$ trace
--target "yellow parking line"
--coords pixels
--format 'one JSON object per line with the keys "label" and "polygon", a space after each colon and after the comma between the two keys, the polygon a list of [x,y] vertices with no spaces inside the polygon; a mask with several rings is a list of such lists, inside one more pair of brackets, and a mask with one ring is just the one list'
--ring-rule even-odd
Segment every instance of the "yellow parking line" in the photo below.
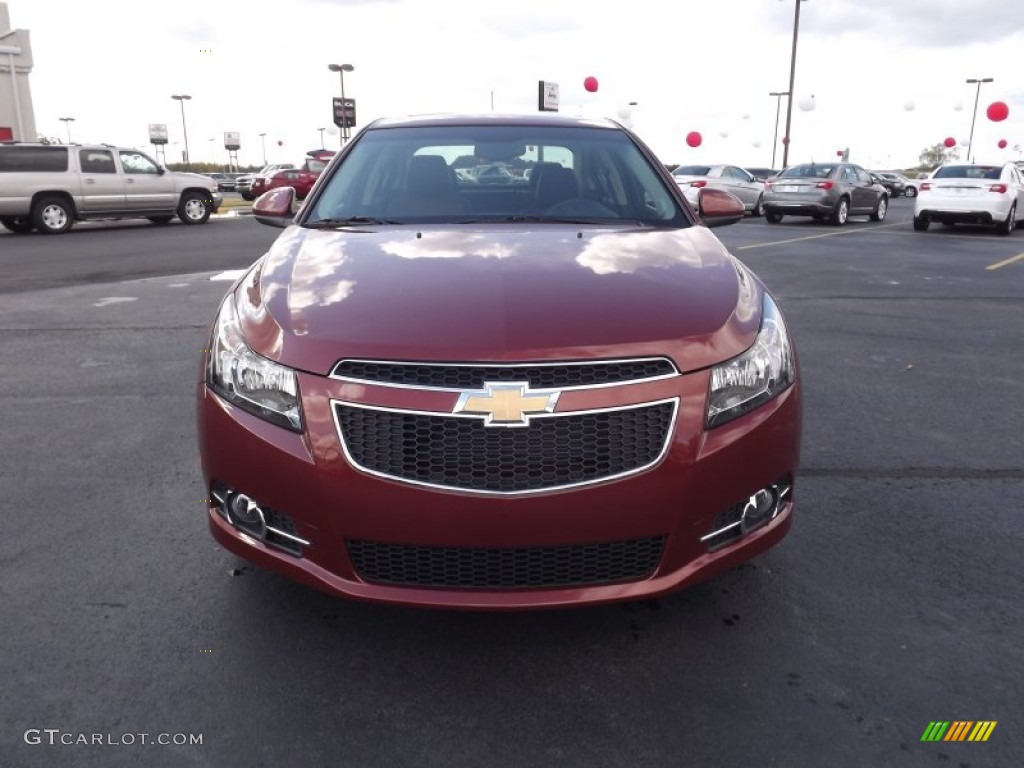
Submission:
{"label": "yellow parking line", "polygon": [[987,266],[986,269],[990,271],[998,269],[1020,260],[1024,260],[1024,253]]}
{"label": "yellow parking line", "polygon": [[745,250],[804,241],[840,235],[844,235],[860,233],[889,227],[904,226],[907,222],[898,222],[890,224],[882,224],[861,229],[846,229],[839,231],[769,242],[752,244],[736,247],[735,250]]}

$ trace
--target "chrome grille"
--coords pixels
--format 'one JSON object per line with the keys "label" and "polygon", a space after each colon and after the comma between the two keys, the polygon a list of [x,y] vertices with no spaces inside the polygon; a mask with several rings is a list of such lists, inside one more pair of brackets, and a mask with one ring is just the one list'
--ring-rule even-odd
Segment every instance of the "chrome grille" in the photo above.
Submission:
{"label": "chrome grille", "polygon": [[513,548],[479,548],[405,545],[355,540],[346,540],[348,552],[359,578],[371,583],[424,587],[479,589],[550,588],[638,581],[651,575],[659,563],[666,536],[652,536],[644,538],[595,544]]}
{"label": "chrome grille", "polygon": [[510,364],[463,364],[344,360],[338,363],[331,373],[333,377],[374,383],[427,388],[458,390],[480,388],[485,382],[526,381],[535,389],[547,388],[560,389],[621,384],[676,375],[678,371],[673,363],[666,358],[645,358],[630,360],[587,362]]}
{"label": "chrome grille", "polygon": [[525,493],[580,485],[628,475],[654,465],[667,448],[675,415],[676,399],[635,406],[533,417],[528,428],[486,428],[482,419],[382,409],[335,402],[336,417],[347,456],[357,468],[389,478],[446,489],[493,493]]}

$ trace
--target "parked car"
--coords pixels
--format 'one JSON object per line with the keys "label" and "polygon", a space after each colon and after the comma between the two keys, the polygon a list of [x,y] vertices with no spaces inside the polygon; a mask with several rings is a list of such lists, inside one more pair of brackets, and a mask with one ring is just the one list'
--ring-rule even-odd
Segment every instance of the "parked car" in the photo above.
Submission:
{"label": "parked car", "polygon": [[239,175],[236,179],[236,190],[241,195],[244,200],[248,200],[250,201],[255,199],[251,193],[251,186],[256,174],[256,172]]}
{"label": "parked car", "polygon": [[303,200],[309,193],[316,180],[326,167],[334,153],[320,155],[319,159],[307,156],[301,165],[296,168],[277,170],[270,175],[263,190],[268,191],[275,188],[287,186],[294,188],[298,199]]}
{"label": "parked car", "polygon": [[[352,140],[342,161],[331,164],[296,215],[293,189],[274,189],[254,204],[256,220],[286,229],[222,300],[204,352],[198,392],[199,441],[211,533],[224,547],[256,563],[335,595],[391,603],[470,608],[532,608],[644,598],[683,588],[762,552],[782,539],[791,523],[800,437],[799,375],[794,347],[777,303],[748,267],[732,256],[707,226],[738,222],[744,210],[728,193],[705,187],[697,198],[705,224],[691,210],[671,176],[639,138],[612,120],[485,114],[373,121]],[[533,148],[566,162],[542,167],[535,190],[524,184],[504,189],[457,180],[446,158],[469,148],[488,159],[525,162]]]}
{"label": "parked car", "polygon": [[744,169],[758,180],[762,182],[773,177],[779,173],[779,170],[771,168],[759,167],[748,167]]}
{"label": "parked car", "polygon": [[919,182],[916,180],[912,180],[903,174],[898,172],[884,172],[880,174],[884,177],[894,178],[903,184],[903,190],[902,194],[907,197],[914,197],[917,195]]}
{"label": "parked car", "polygon": [[1024,222],[1024,178],[1013,162],[991,165],[969,164],[949,164],[940,166],[927,182],[922,182],[915,203],[913,225],[916,231],[926,231],[932,221],[936,221],[948,226],[960,223],[995,226],[1000,235],[1008,235]]}
{"label": "parked car", "polygon": [[888,205],[888,194],[884,187],[873,181],[870,173],[858,165],[842,162],[814,163],[790,166],[773,179],[765,183],[764,205],[766,221],[777,224],[785,215],[810,216],[817,220],[828,220],[835,225],[844,225],[850,215],[869,215],[873,221],[882,221],[885,217]]}
{"label": "parked car", "polygon": [[177,216],[184,224],[203,224],[223,201],[213,180],[199,174],[171,172],[139,150],[102,145],[62,145],[27,143],[0,143],[0,224],[10,231],[24,233],[34,229],[46,234],[66,233],[76,220],[146,218],[157,224],[166,224]]}
{"label": "parked car", "polygon": [[690,165],[677,167],[673,172],[673,176],[693,205],[696,199],[697,190],[704,187],[722,189],[736,196],[743,202],[745,209],[755,216],[763,215],[762,201],[764,189],[764,183],[759,181],[749,172],[737,166],[727,165]]}
{"label": "parked car", "polygon": [[893,174],[882,172],[869,171],[873,181],[885,188],[890,198],[893,197],[898,197],[903,194],[905,187],[904,183]]}
{"label": "parked car", "polygon": [[216,182],[218,191],[235,191],[237,185],[234,177],[225,173],[214,172],[205,174],[208,177],[212,179]]}
{"label": "parked car", "polygon": [[295,165],[291,163],[282,163],[278,164],[271,164],[266,166],[254,175],[249,185],[248,195],[243,193],[243,199],[249,200],[253,200],[266,191],[268,182],[271,175],[278,170],[295,168]]}

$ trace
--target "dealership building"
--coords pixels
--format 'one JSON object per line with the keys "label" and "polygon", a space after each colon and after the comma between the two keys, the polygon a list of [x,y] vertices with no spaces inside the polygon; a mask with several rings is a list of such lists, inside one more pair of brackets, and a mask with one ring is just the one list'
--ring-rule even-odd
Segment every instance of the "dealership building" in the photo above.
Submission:
{"label": "dealership building", "polygon": [[13,29],[6,3],[0,1],[0,140],[36,141],[37,136],[29,80],[29,75],[33,67],[29,30]]}

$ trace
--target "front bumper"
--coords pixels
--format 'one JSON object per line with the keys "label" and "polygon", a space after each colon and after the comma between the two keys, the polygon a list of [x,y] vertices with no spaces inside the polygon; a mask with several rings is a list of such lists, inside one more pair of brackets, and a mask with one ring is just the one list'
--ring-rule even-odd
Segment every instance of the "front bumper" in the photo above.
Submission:
{"label": "front bumper", "polygon": [[[332,399],[388,407],[410,407],[422,393],[349,383],[298,373],[305,420],[304,434],[291,433],[234,408],[200,384],[198,410],[201,456],[207,491],[219,482],[238,490],[295,521],[290,533],[305,543],[297,556],[232,527],[215,505],[206,505],[211,534],[227,549],[259,565],[334,595],[389,603],[473,609],[537,608],[653,597],[685,587],[745,561],[777,543],[790,528],[794,494],[780,502],[777,515],[764,526],[716,549],[701,540],[718,527],[715,518],[764,487],[795,474],[798,462],[801,413],[798,384],[751,413],[711,431],[702,429],[709,373],[702,372],[618,388],[564,392],[556,411],[574,411],[617,404],[679,398],[678,414],[666,454],[655,466],[631,477],[572,489],[510,497],[424,488],[367,474],[354,468],[346,458],[331,410]],[[360,541],[414,548],[551,548],[637,540],[646,537],[665,537],[654,571],[637,580],[616,583],[505,589],[435,587],[373,582],[356,571],[347,542]]]}

